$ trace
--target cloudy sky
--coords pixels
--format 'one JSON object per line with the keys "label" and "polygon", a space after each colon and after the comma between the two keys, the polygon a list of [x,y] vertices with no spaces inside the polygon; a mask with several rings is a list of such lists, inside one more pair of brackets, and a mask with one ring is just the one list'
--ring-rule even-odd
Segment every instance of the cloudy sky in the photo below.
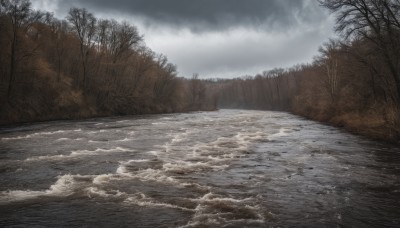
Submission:
{"label": "cloudy sky", "polygon": [[154,51],[166,55],[170,61],[178,66],[179,75],[189,77],[194,73],[198,73],[201,78],[222,77],[230,78],[246,75],[253,75],[277,67],[289,67],[296,64],[311,62],[313,57],[317,52],[319,46],[333,36],[333,19],[326,10],[318,6],[317,0],[67,0],[32,0],[34,8],[53,12],[57,18],[64,18],[71,7],[85,7],[97,17],[102,18],[113,18],[119,20],[126,20],[137,26],[140,33],[144,35],[146,44]]}

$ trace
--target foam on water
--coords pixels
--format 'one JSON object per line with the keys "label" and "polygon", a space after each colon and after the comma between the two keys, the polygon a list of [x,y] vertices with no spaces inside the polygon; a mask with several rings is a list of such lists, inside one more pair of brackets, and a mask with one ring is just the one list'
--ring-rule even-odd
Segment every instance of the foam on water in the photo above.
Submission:
{"label": "foam on water", "polygon": [[30,157],[24,160],[27,161],[35,161],[48,160],[61,159],[65,158],[69,158],[74,157],[70,155],[72,154],[68,155],[48,155],[42,156]]}
{"label": "foam on water", "polygon": [[279,132],[268,136],[267,138],[270,140],[272,140],[282,137],[289,135],[288,130],[287,128],[280,128]]}
{"label": "foam on water", "polygon": [[159,207],[168,208],[177,209],[181,210],[194,212],[194,209],[187,208],[172,204],[166,203],[158,202],[154,199],[150,197],[147,197],[145,194],[141,193],[137,193],[132,196],[131,196],[124,200],[124,203],[129,204],[131,204],[144,207]]}
{"label": "foam on water", "polygon": [[49,160],[64,159],[73,158],[81,156],[90,156],[102,154],[106,153],[125,152],[132,152],[135,150],[119,147],[114,147],[116,148],[106,149],[98,148],[95,150],[81,150],[71,151],[71,153],[67,155],[51,155],[41,156],[31,157],[24,160],[26,161],[34,161]]}
{"label": "foam on water", "polygon": [[134,151],[132,150],[127,148],[119,147],[114,147],[116,148],[107,149],[97,148],[97,149],[93,151],[89,150],[80,150],[72,151],[72,154],[92,154],[90,153],[96,154],[100,152],[104,152],[108,153],[113,152],[121,152]]}
{"label": "foam on water", "polygon": [[[165,152],[153,151],[149,152],[162,160],[164,164],[158,172],[162,171],[167,174],[179,175],[183,175],[195,172],[214,171],[223,170],[228,168],[231,160],[247,156],[249,152],[249,146],[256,140],[266,135],[262,131],[250,132],[239,132],[232,137],[219,137],[211,142],[199,142],[193,145],[182,145],[183,141],[188,137],[191,132],[187,130],[185,132],[172,134],[172,138],[170,142],[165,143],[161,148],[165,148]],[[128,171],[121,166],[120,172],[126,172]]]}
{"label": "foam on water", "polygon": [[103,133],[108,132],[108,130],[104,129],[99,129],[101,130],[88,131],[84,132],[88,134],[92,134]]}
{"label": "foam on water", "polygon": [[66,174],[68,175],[59,176],[56,182],[49,187],[48,189],[40,191],[22,190],[12,190],[4,191],[0,192],[0,204],[6,204],[14,202],[30,200],[35,199],[41,197],[66,197],[74,194],[82,190],[90,198],[95,196],[106,197],[121,197],[125,196],[125,198],[129,195],[118,190],[105,190],[100,188],[102,185],[107,183],[111,180],[123,180],[123,177],[117,174],[86,175],[76,175]]}
{"label": "foam on water", "polygon": [[0,139],[5,141],[8,140],[15,140],[26,139],[43,136],[47,136],[51,135],[60,134],[71,132],[78,132],[82,130],[80,129],[76,129],[74,130],[61,130],[45,132],[39,132],[31,134],[23,135],[25,136],[7,137],[2,138]]}
{"label": "foam on water", "polygon": [[183,174],[202,171],[212,170],[216,171],[225,169],[229,166],[227,165],[214,165],[207,162],[189,162],[179,161],[181,162],[173,163],[166,163],[163,165],[163,169],[167,172],[171,172],[177,174]]}
{"label": "foam on water", "polygon": [[242,199],[237,199],[229,197],[223,196],[209,192],[203,196],[197,199],[192,199],[190,200],[199,203],[195,209],[195,213],[192,218],[184,227],[211,226],[218,226],[222,224],[234,224],[238,222],[242,222],[245,224],[249,224],[254,223],[261,224],[265,222],[265,217],[258,212],[262,209],[257,204],[257,200],[251,197]]}
{"label": "foam on water", "polygon": [[74,185],[76,184],[75,177],[83,177],[79,175],[73,175],[67,174],[69,175],[64,175],[58,178],[57,182],[55,184],[51,185],[49,190],[46,190],[46,194],[62,196],[66,196],[74,193]]}
{"label": "foam on water", "polygon": [[96,185],[101,185],[109,182],[113,179],[117,179],[116,174],[100,174],[102,175],[98,175],[94,177],[92,183]]}
{"label": "foam on water", "polygon": [[4,191],[0,192],[0,203],[6,203],[18,201],[22,201],[26,200],[33,199],[44,196],[68,196],[74,193],[74,189],[76,188],[77,181],[76,183],[75,177],[83,177],[78,175],[71,175],[67,175],[59,176],[57,181],[52,185],[51,185],[49,189],[41,191],[22,190],[18,190]]}
{"label": "foam on water", "polygon": [[[121,162],[116,171],[116,175],[107,175],[103,177],[105,181],[109,181],[109,179],[120,178],[137,179],[144,182],[156,182],[165,184],[169,185],[185,187],[193,187],[200,190],[209,190],[209,187],[200,185],[196,183],[188,182],[183,182],[172,175],[181,175],[193,172],[212,169],[215,170],[219,170],[227,168],[227,165],[217,166],[211,166],[207,164],[203,164],[200,162],[196,163],[184,162],[180,162],[179,164],[171,163],[163,163],[159,160],[155,159],[133,159],[125,162]],[[98,183],[101,183],[102,181],[95,178]],[[134,168],[133,171],[130,167]]]}
{"label": "foam on water", "polygon": [[134,139],[130,138],[123,138],[125,139],[115,140],[117,142],[124,142],[131,141]]}
{"label": "foam on water", "polygon": [[46,193],[45,191],[41,191],[21,190],[13,190],[11,191],[4,191],[0,192],[0,204],[17,201],[22,201],[39,197],[39,196],[46,195]]}
{"label": "foam on water", "polygon": [[108,191],[100,189],[96,187],[89,187],[85,189],[85,191],[88,197],[91,198],[95,196],[98,196],[106,198],[115,197],[122,197],[126,195],[128,195],[127,194],[118,190],[114,190]]}
{"label": "foam on water", "polygon": [[69,138],[60,138],[56,140],[54,141],[67,141],[72,139]]}
{"label": "foam on water", "polygon": [[1,140],[5,140],[3,141],[10,140],[14,140],[27,139],[33,137],[33,135],[27,135],[25,136],[10,137],[1,138]]}
{"label": "foam on water", "polygon": [[160,152],[158,151],[149,151],[146,153],[157,156]]}
{"label": "foam on water", "polygon": [[146,181],[151,181],[163,183],[174,184],[180,184],[180,182],[174,178],[170,176],[167,176],[163,170],[160,170],[148,168],[148,169],[137,171],[139,172],[131,173],[124,173],[126,174],[141,180]]}
{"label": "foam on water", "polygon": [[126,161],[128,162],[123,162],[123,164],[136,163],[150,162],[152,160],[148,159],[132,159],[130,160]]}
{"label": "foam on water", "polygon": [[197,199],[193,199],[193,201],[201,203],[207,203],[211,202],[222,203],[228,203],[226,202],[233,203],[242,203],[251,202],[255,200],[255,199],[251,197],[242,199],[236,199],[228,197],[223,197],[217,194],[215,194],[211,192],[210,192]]}
{"label": "foam on water", "polygon": [[153,122],[152,125],[164,125],[168,123],[162,122]]}
{"label": "foam on water", "polygon": [[120,165],[117,169],[116,172],[117,174],[124,175],[128,175],[130,174],[126,167],[124,165]]}

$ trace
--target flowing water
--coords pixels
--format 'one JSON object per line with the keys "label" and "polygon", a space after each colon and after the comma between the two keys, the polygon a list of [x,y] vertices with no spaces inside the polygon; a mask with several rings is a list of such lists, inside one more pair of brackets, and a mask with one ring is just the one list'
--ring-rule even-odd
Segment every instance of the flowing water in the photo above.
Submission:
{"label": "flowing water", "polygon": [[81,121],[60,121],[4,128],[0,130],[0,227],[7,227],[264,227],[268,226],[347,227],[400,227],[400,147],[372,141],[352,135],[337,129],[281,112],[222,110],[217,112],[106,118]]}

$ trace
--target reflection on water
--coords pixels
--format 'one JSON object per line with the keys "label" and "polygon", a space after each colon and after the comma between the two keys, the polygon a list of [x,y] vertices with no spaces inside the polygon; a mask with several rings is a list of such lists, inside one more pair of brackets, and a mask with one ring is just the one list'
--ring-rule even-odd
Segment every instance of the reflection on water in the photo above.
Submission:
{"label": "reflection on water", "polygon": [[209,227],[322,226],[350,226],[357,227],[380,226],[400,226],[400,147],[366,140],[339,130],[281,112],[224,110],[217,112],[95,119],[84,121],[60,121],[0,129],[0,226],[73,226],[140,227]]}

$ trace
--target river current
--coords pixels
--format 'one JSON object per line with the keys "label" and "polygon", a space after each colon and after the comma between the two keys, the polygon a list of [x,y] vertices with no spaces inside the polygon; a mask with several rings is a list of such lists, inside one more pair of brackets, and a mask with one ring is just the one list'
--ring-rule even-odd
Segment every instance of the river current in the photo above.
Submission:
{"label": "river current", "polygon": [[316,227],[400,227],[400,147],[370,140],[350,134],[338,129],[282,112],[231,110],[222,110],[214,112],[103,118],[80,121],[59,121],[0,128],[0,227],[282,227],[293,226]]}

